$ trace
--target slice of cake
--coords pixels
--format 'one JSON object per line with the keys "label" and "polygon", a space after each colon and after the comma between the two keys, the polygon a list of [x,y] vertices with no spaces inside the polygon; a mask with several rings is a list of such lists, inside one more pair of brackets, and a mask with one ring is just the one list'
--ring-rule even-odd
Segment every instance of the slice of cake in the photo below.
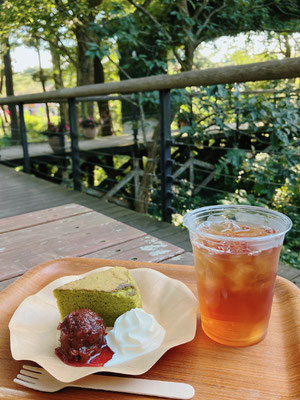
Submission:
{"label": "slice of cake", "polygon": [[103,319],[107,326],[113,326],[115,321],[119,316],[133,308],[142,307],[140,291],[135,281],[127,269],[123,267],[112,267],[112,268],[89,275],[81,279],[74,281],[68,283],[55,289],[53,293],[56,299],[62,319],[71,312],[78,309],[89,309],[98,313]]}

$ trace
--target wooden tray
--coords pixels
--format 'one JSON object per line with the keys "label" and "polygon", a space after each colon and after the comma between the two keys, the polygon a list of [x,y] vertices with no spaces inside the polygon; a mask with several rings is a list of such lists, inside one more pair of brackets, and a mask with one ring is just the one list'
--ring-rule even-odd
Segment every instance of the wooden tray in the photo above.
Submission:
{"label": "wooden tray", "polygon": [[[217,344],[211,340],[202,332],[199,319],[197,333],[193,341],[170,350],[146,373],[140,377],[154,379],[180,381],[192,384],[196,390],[195,399],[226,400],[249,400],[300,399],[300,355],[299,351],[300,339],[300,291],[295,285],[283,278],[278,276],[268,336],[259,344],[246,348],[232,348]],[[121,265],[128,268],[151,267],[173,278],[181,280],[196,294],[196,289],[193,267],[165,264],[155,264],[114,260],[69,258],[52,261],[33,268],[7,288],[0,293],[0,356],[1,364],[0,387],[0,397],[7,399],[25,398],[30,399],[107,399],[130,399],[143,397],[107,392],[68,388],[53,394],[37,392],[18,385],[13,382],[23,363],[12,359],[10,351],[8,323],[14,311],[23,299],[39,290],[50,282],[61,276],[83,273],[95,268],[110,265]]]}

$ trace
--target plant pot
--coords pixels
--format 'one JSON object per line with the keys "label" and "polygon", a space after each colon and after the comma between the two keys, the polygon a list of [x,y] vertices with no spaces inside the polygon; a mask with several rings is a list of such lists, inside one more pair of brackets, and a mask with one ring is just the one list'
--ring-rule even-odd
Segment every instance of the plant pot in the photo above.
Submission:
{"label": "plant pot", "polygon": [[179,121],[179,127],[181,128],[186,126],[190,126],[190,122],[187,120],[183,120]]}
{"label": "plant pot", "polygon": [[[50,146],[54,153],[59,154],[64,152],[64,147],[61,142],[61,138],[59,136],[55,135],[48,137],[48,142]],[[64,141],[64,138],[63,139]]]}
{"label": "plant pot", "polygon": [[96,127],[91,128],[87,127],[89,128],[84,128],[84,136],[90,139],[94,139],[97,135],[98,131],[98,128]]}

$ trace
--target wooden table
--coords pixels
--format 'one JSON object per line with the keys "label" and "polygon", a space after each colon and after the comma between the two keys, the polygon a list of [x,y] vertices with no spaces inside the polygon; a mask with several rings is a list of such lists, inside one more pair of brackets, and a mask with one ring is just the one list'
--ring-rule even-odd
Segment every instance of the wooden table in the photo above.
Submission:
{"label": "wooden table", "polygon": [[[101,214],[75,204],[64,206],[0,220],[0,280],[2,288],[17,280],[0,293],[0,364],[2,368],[0,378],[0,397],[7,399],[24,398],[33,400],[66,399],[83,399],[128,400],[137,399],[137,396],[107,392],[69,388],[54,394],[41,393],[20,386],[12,382],[25,362],[14,360],[10,353],[10,340],[8,324],[15,310],[22,301],[59,277],[67,275],[80,274],[104,265],[120,265],[129,268],[151,268],[183,283],[196,295],[197,292],[193,266],[175,265],[176,261],[182,264],[185,256],[182,249],[153,237]],[[296,285],[278,276],[276,286],[269,332],[266,338],[257,345],[239,349],[223,346],[211,340],[202,332],[199,313],[195,339],[189,342],[168,350],[151,369],[141,376],[148,379],[155,379],[186,382],[194,386],[196,400],[238,400],[245,399],[272,400],[281,398],[293,400],[300,399],[300,355],[298,350],[300,341],[300,292]],[[155,299],[155,287],[152,293]],[[37,268],[30,268],[41,263]],[[66,257],[77,257],[62,260]]]}
{"label": "wooden table", "polygon": [[152,262],[162,262],[184,253],[183,249],[169,243],[160,240],[139,230],[85,207],[75,204],[70,204],[53,208],[2,219],[0,221],[0,290],[6,287],[29,269],[34,266],[50,260],[68,257],[82,257],[108,259],[117,259]]}

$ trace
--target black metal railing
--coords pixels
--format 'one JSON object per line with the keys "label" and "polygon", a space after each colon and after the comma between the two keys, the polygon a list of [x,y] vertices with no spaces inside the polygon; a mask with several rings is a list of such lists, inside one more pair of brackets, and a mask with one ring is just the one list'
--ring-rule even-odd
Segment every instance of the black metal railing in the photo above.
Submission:
{"label": "black metal railing", "polygon": [[[145,78],[140,78],[126,81],[92,85],[66,89],[50,92],[10,97],[0,99],[0,105],[17,104],[19,111],[20,129],[23,152],[23,160],[24,172],[29,173],[31,168],[24,113],[24,104],[67,101],[69,113],[70,129],[72,171],[73,189],[82,191],[82,174],[77,119],[76,102],[80,101],[95,100],[97,96],[134,93],[159,90],[160,112],[160,176],[162,217],[164,221],[170,222],[174,211],[172,204],[173,195],[172,186],[174,180],[172,169],[171,147],[181,144],[172,142],[171,133],[171,99],[170,90],[174,88],[182,88],[196,86],[228,83],[278,79],[299,77],[300,67],[300,58],[296,58],[277,61],[211,69],[200,71],[192,71],[176,75],[164,75]],[[136,143],[137,131],[135,127],[133,133]],[[237,119],[237,127],[239,130],[239,123]],[[136,153],[135,160],[139,161]]]}

